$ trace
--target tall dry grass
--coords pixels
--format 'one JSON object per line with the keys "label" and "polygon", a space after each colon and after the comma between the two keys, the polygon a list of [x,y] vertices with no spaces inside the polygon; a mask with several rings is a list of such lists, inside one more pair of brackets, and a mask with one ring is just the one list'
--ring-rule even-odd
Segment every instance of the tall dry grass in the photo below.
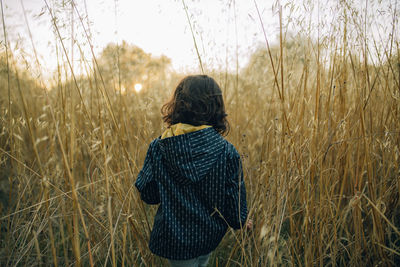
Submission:
{"label": "tall dry grass", "polygon": [[[210,266],[361,266],[394,266],[400,263],[400,211],[399,206],[400,184],[400,89],[399,40],[395,6],[387,7],[387,16],[393,16],[389,35],[379,39],[372,35],[367,40],[368,26],[352,1],[337,1],[339,18],[334,25],[312,25],[309,19],[298,34],[290,35],[282,8],[276,11],[280,26],[279,45],[272,45],[264,28],[261,11],[259,17],[260,30],[265,36],[265,44],[251,58],[247,67],[234,73],[222,70],[204,70],[217,79],[223,89],[231,126],[228,138],[240,151],[244,164],[250,216],[256,221],[253,231],[229,232],[211,258]],[[149,83],[147,89],[139,94],[131,92],[122,95],[119,64],[113,82],[106,79],[99,62],[80,60],[86,71],[86,76],[76,76],[53,10],[46,2],[47,11],[53,18],[60,64],[55,85],[51,88],[39,77],[34,79],[22,69],[8,44],[1,60],[0,160],[1,236],[0,262],[6,266],[26,265],[83,266],[161,266],[165,261],[152,255],[146,247],[155,208],[143,205],[133,185],[150,141],[161,133],[163,128],[159,110],[182,74],[170,73]],[[85,42],[91,42],[88,28],[72,2],[75,21],[87,33]],[[3,35],[7,37],[7,26],[3,21]],[[311,32],[318,33],[317,38],[312,37]]]}

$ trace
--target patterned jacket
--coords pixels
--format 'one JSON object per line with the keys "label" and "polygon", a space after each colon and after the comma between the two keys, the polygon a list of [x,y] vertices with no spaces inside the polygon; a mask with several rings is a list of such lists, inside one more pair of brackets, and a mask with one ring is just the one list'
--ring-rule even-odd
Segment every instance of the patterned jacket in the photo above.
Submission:
{"label": "patterned jacket", "polygon": [[207,254],[214,250],[218,245],[227,231],[228,226],[237,229],[241,228],[245,223],[247,215],[246,194],[240,157],[235,147],[211,127],[198,131],[163,139],[157,138],[150,144],[143,167],[139,174],[135,184],[143,201],[149,204],[159,204],[150,238],[149,248],[155,254],[162,257],[175,260],[184,260]]}

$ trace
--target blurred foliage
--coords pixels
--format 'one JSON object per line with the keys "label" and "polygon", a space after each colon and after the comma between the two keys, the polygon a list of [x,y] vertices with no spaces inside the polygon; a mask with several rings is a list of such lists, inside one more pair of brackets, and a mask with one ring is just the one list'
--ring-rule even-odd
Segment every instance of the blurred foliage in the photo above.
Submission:
{"label": "blurred foliage", "polygon": [[98,58],[99,70],[106,82],[119,90],[119,84],[127,90],[133,90],[134,84],[139,83],[146,87],[157,89],[162,85],[166,78],[166,74],[171,62],[171,60],[165,56],[155,57],[149,53],[147,53],[142,49],[134,45],[131,45],[124,41],[119,45],[111,43],[105,47]]}
{"label": "blurred foliage", "polygon": [[[251,85],[260,88],[260,86],[262,90],[272,92],[271,87],[274,78],[273,75],[273,71],[271,63],[271,57],[274,64],[274,69],[278,79],[280,79],[280,65],[281,61],[280,56],[280,48],[279,44],[271,44],[269,52],[265,45],[258,48],[254,53],[250,55],[249,63],[245,67],[242,72],[245,77],[250,77],[247,80],[255,82],[256,83]],[[309,55],[310,47],[315,46],[310,39],[304,36],[288,34],[283,44],[284,68],[285,81],[298,81],[305,64],[309,63],[314,58]]]}

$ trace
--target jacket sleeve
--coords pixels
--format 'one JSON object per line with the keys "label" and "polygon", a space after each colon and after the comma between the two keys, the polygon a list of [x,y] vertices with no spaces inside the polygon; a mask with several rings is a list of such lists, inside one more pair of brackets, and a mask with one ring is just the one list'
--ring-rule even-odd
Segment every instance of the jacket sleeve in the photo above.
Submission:
{"label": "jacket sleeve", "polygon": [[157,183],[154,179],[154,173],[153,169],[154,167],[152,161],[152,156],[154,143],[153,141],[150,145],[144,162],[143,167],[139,173],[135,185],[140,193],[141,198],[145,203],[150,204],[160,204],[160,197]]}
{"label": "jacket sleeve", "polygon": [[243,173],[242,166],[239,154],[235,151],[236,153],[230,158],[228,158],[227,167],[227,177],[225,191],[226,192],[224,210],[222,214],[228,225],[234,229],[241,229],[246,223],[247,213],[246,191],[243,177]]}

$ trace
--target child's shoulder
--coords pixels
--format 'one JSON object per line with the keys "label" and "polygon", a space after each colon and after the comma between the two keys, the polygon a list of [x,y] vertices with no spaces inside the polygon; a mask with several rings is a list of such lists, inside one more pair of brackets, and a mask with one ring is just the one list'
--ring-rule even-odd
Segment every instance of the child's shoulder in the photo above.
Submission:
{"label": "child's shoulder", "polygon": [[231,143],[225,139],[226,143],[226,151],[228,158],[240,158],[240,155],[235,146]]}
{"label": "child's shoulder", "polygon": [[159,145],[158,144],[159,138],[154,138],[156,139],[153,139],[150,143],[148,147],[148,153],[154,153],[154,151],[159,149]]}

